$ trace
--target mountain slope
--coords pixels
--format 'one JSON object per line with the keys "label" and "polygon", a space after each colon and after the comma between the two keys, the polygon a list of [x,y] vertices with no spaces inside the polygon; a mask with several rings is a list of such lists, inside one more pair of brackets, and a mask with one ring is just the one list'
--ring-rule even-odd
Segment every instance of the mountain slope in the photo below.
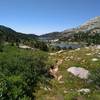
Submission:
{"label": "mountain slope", "polygon": [[[86,33],[89,32],[89,33],[93,34],[93,33],[100,33],[100,16],[96,17],[95,18],[91,19],[78,27],[75,28],[72,28],[72,29],[67,29],[61,32],[55,36],[55,32],[49,33],[49,34],[46,34],[41,36],[39,36],[43,38],[47,38],[47,39],[50,38],[50,39],[53,39],[54,37],[55,36],[55,39],[57,39],[57,38],[70,38],[73,37],[73,36],[75,33],[83,32]],[[47,38],[48,37],[48,38]],[[52,38],[53,37],[53,38]]]}
{"label": "mountain slope", "polygon": [[92,19],[91,19],[78,27],[79,28],[75,28],[68,30],[63,31],[63,33],[72,32],[72,31],[75,32],[83,31],[84,32],[90,31],[93,30],[91,31],[95,30],[99,30],[96,32],[100,32],[100,17],[98,17],[100,16],[96,17]]}
{"label": "mountain slope", "polygon": [[100,31],[100,17],[96,17],[90,20],[84,24],[80,26],[80,31],[82,28],[83,32],[85,30],[89,30],[99,28],[99,33]]}
{"label": "mountain slope", "polygon": [[23,40],[27,40],[34,39],[38,38],[38,36],[33,34],[26,34],[17,32],[10,28],[5,26],[0,25],[0,40],[11,42],[14,41],[14,42]]}
{"label": "mountain slope", "polygon": [[45,39],[43,40],[49,39],[47,40],[51,39],[55,39],[60,37],[61,33],[62,32],[51,32],[53,33],[49,33],[42,35],[40,35],[40,39]]}

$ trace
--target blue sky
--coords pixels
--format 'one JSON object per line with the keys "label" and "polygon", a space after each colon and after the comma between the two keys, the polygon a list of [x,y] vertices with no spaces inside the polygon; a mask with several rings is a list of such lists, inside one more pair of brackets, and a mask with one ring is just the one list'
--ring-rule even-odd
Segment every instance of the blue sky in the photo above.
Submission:
{"label": "blue sky", "polygon": [[17,31],[28,33],[42,34],[55,31],[62,31],[68,28],[74,27],[78,26],[83,23],[89,19],[100,15],[100,0],[0,0],[0,24],[3,25],[10,27],[16,30]]}

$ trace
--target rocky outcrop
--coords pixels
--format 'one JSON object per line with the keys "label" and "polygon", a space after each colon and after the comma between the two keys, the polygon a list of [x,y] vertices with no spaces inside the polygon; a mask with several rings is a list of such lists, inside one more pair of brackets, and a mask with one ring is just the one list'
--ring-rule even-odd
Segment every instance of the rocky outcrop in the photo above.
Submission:
{"label": "rocky outcrop", "polygon": [[83,24],[77,27],[76,25],[76,28],[67,29],[61,32],[54,32],[42,35],[43,36],[39,36],[46,40],[49,40],[52,39],[50,40],[54,39],[58,39],[67,38],[67,40],[73,39],[74,38],[74,34],[80,32],[84,32],[84,33],[88,32],[92,35],[94,35],[94,33],[100,33],[100,16],[98,16],[94,18],[89,20]]}
{"label": "rocky outcrop", "polygon": [[62,33],[77,33],[81,31],[85,32],[91,30],[93,34],[94,33],[100,33],[100,16],[96,17],[92,19],[91,19],[83,24],[76,28],[73,28],[69,30],[66,30]]}
{"label": "rocky outcrop", "polygon": [[52,66],[51,67],[49,70],[50,75],[51,75],[56,79],[59,81],[61,80],[62,76],[63,75],[59,75],[59,67],[62,63],[63,60],[58,60],[56,64]]}

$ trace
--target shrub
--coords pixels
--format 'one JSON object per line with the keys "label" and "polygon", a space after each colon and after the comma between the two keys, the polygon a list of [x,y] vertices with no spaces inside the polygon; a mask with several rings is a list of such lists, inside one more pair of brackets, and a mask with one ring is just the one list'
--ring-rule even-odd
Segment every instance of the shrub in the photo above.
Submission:
{"label": "shrub", "polygon": [[21,50],[17,48],[13,47],[12,47],[5,49],[5,52],[1,53],[0,54],[0,100],[29,100],[34,99],[35,95],[33,95],[38,88],[38,83],[44,83],[49,79],[47,75],[47,70],[48,66],[47,65],[47,61],[48,55],[46,53],[39,51],[34,51]]}

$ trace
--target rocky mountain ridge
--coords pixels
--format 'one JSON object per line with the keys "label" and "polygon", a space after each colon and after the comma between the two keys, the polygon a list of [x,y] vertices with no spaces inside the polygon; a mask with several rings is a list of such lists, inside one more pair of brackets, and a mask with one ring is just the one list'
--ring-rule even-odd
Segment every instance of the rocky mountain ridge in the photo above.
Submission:
{"label": "rocky mountain ridge", "polygon": [[[84,33],[90,32],[92,34],[92,33],[100,33],[100,16],[97,16],[97,17],[91,19],[78,27],[75,28],[67,29],[63,31],[58,33],[56,36],[55,36],[55,32],[49,33],[49,34],[41,35],[40,37],[42,37],[42,38],[48,38],[48,39],[57,39],[57,38],[61,38],[61,37],[63,38],[63,37],[69,37],[72,36],[74,34],[79,32],[84,32]],[[55,37],[54,36],[55,36]],[[52,37],[53,37],[53,38]]]}

